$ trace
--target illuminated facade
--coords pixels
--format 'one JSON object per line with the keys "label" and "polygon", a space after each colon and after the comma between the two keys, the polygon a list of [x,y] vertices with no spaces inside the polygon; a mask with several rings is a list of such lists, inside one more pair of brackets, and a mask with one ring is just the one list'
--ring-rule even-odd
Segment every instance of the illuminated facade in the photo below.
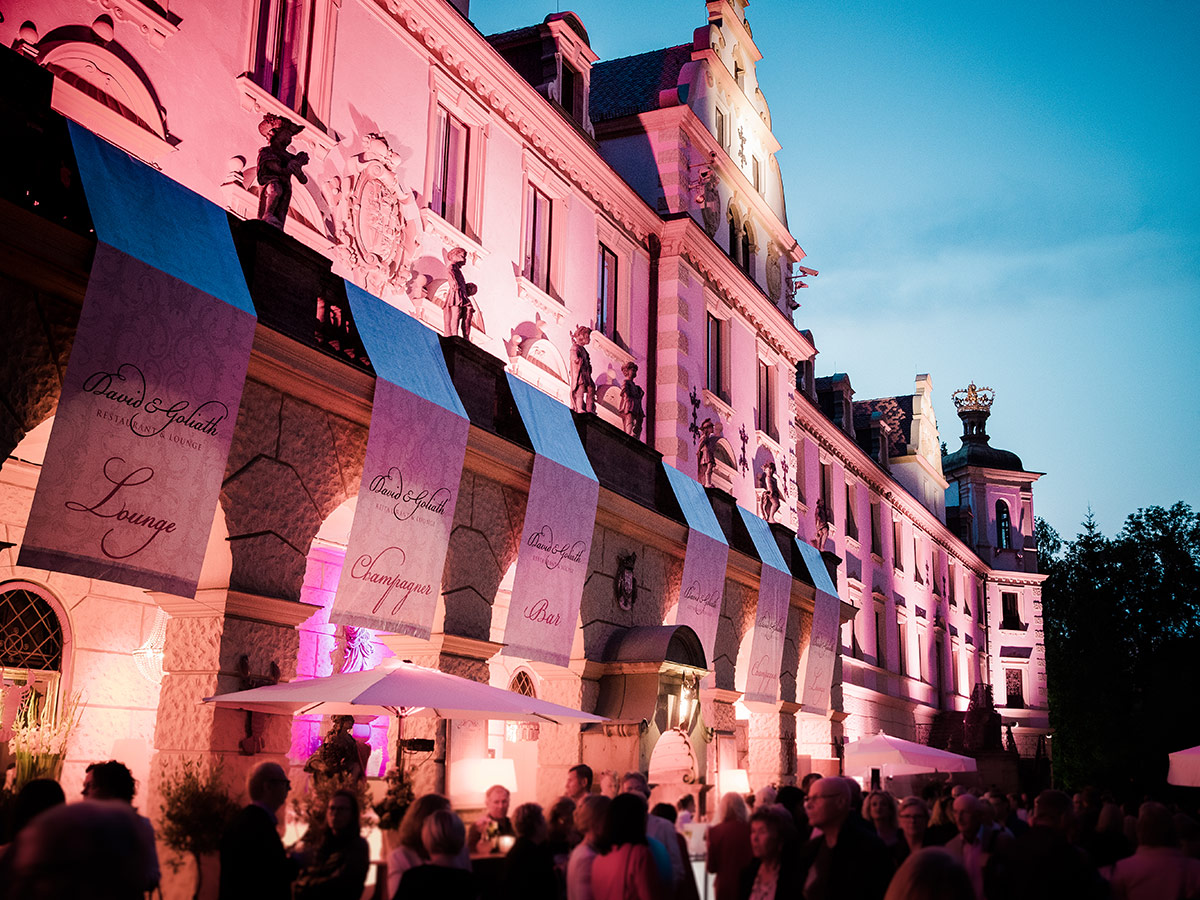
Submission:
{"label": "illuminated facade", "polygon": [[[47,695],[83,693],[84,713],[63,776],[74,786],[89,760],[119,756],[148,784],[183,758],[219,755],[235,780],[256,748],[303,763],[322,725],[211,711],[195,701],[281,668],[285,680],[392,653],[610,716],[604,728],[424,725],[436,746],[417,779],[459,793],[453,762],[487,755],[514,760],[519,799],[551,799],[580,758],[599,769],[691,772],[710,785],[727,769],[748,769],[752,783],[791,781],[811,768],[836,772],[839,740],[882,728],[913,738],[943,710],[961,710],[977,680],[1002,687],[1013,668],[1024,678],[1018,739],[1046,727],[1036,575],[1032,574],[1030,474],[966,461],[944,472],[927,381],[895,422],[907,435],[872,451],[870,439],[887,412],[860,426],[847,382],[840,414],[821,405],[812,337],[791,321],[804,252],[788,229],[770,111],[755,79],[758,54],[740,0],[712,0],[690,43],[621,60],[599,62],[577,17],[565,12],[532,27],[484,39],[456,6],[439,0],[250,0],[216,17],[197,4],[45,0],[0,25],[11,69],[32,86],[14,121],[19,141],[34,141],[40,89],[51,106],[232,214],[233,237],[259,321],[217,512],[194,599],[16,564],[95,244],[83,217],[54,217],[5,190],[6,302],[17,313],[7,338],[10,392],[0,499],[9,547],[0,558],[0,591],[31,591],[62,625],[57,669],[46,663]],[[354,513],[372,408],[373,377],[349,320],[341,276],[444,335],[451,249],[463,248],[479,314],[469,340],[443,338],[448,366],[472,425],[431,639],[391,636],[368,641],[328,622]],[[601,492],[569,666],[505,655],[505,631],[535,453],[506,416],[505,372],[569,403],[571,331],[588,325],[597,417],[576,419]],[[731,549],[711,654],[676,622],[689,526],[663,488],[661,461],[696,479],[703,421],[714,423],[711,504]],[[790,576],[774,704],[743,704],[765,561],[734,506],[773,517],[772,533]],[[308,153],[307,184],[296,184],[284,233],[256,222],[258,125],[271,112],[305,125],[291,146]],[[835,565],[841,645],[829,708],[801,709],[818,591],[794,539],[817,545]],[[640,439],[620,433],[622,367],[637,364],[647,414]],[[1009,508],[1011,547],[991,543],[987,509]],[[387,764],[387,722],[372,725],[373,773]],[[959,490],[953,512],[968,531],[946,526],[945,489]],[[777,473],[777,511],[761,476],[769,463]]]}

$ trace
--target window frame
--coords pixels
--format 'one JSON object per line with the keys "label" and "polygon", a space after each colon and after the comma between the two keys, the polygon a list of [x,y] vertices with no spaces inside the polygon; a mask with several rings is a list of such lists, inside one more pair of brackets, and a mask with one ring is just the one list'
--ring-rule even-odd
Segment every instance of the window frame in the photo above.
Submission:
{"label": "window frame", "polygon": [[778,404],[776,395],[778,390],[778,375],[776,366],[758,355],[756,370],[756,389],[755,426],[757,431],[767,436],[775,443],[779,442],[778,423]]}
{"label": "window frame", "polygon": [[[444,237],[451,242],[470,241],[469,249],[486,255],[482,245],[483,188],[490,131],[490,119],[485,108],[444,71],[436,66],[430,69],[430,89],[425,170],[422,185],[422,221],[436,231],[449,231]],[[440,145],[439,114],[443,112],[457,121],[466,128],[466,148],[462,177],[463,189],[461,225],[446,218],[435,206],[434,198]]]}
{"label": "window frame", "polygon": [[[705,385],[707,391],[727,405],[731,405],[730,362],[730,320],[717,314],[711,306],[706,310],[705,361]],[[714,351],[714,333],[716,347]]]}
{"label": "window frame", "polygon": [[[327,131],[331,108],[335,44],[341,0],[255,0],[250,16],[251,29],[244,76],[260,90],[323,131]],[[295,70],[287,83],[278,72],[282,62],[290,62]]]}
{"label": "window frame", "polygon": [[996,551],[1007,551],[1013,549],[1011,515],[1011,511],[1006,500],[1002,498],[996,500],[995,508],[996,522]]}
{"label": "window frame", "polygon": [[847,538],[859,542],[859,531],[857,523],[857,518],[854,512],[857,483],[847,478],[845,482],[845,530]]}

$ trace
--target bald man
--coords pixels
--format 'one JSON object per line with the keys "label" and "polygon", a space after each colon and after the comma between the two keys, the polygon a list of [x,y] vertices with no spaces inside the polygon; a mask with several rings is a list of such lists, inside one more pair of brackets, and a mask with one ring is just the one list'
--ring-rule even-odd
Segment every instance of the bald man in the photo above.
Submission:
{"label": "bald man", "polygon": [[970,877],[977,900],[985,900],[985,882],[989,872],[994,870],[1012,849],[1013,837],[1007,830],[992,823],[991,808],[979,797],[967,792],[959,795],[953,802],[952,814],[959,833],[946,844],[945,849],[962,862]]}
{"label": "bald man", "polygon": [[278,830],[278,813],[286,801],[290,788],[289,778],[281,766],[273,762],[262,762],[255,767],[248,778],[247,789],[251,802],[237,814],[221,839],[219,900],[289,900],[296,868],[285,852]]}
{"label": "bald man", "polygon": [[805,808],[810,824],[821,832],[803,847],[800,854],[804,900],[882,900],[894,869],[888,850],[877,836],[858,826],[851,816],[853,791],[849,779],[831,776],[822,778],[811,785],[805,800]]}

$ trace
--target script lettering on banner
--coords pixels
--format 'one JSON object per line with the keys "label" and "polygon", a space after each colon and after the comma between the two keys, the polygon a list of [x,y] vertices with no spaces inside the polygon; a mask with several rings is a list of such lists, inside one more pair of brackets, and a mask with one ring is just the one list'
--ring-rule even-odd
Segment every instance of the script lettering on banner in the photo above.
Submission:
{"label": "script lettering on banner", "polygon": [[568,408],[510,375],[509,383],[536,452],[504,637],[507,655],[520,656],[562,666],[567,665],[578,622],[580,604],[587,575],[600,487],[586,458]]}
{"label": "script lettering on banner", "polygon": [[[60,571],[183,596],[195,593],[230,448],[255,327],[255,319],[223,211],[73,125],[72,136],[99,239],[77,330],[18,561],[23,566]],[[195,232],[182,248],[160,235],[149,235],[158,220],[193,215]],[[142,187],[138,200],[114,210],[109,181]]]}
{"label": "script lettering on banner", "polygon": [[330,619],[336,623],[406,634],[428,639],[434,619],[464,461],[469,424],[447,372],[436,334],[419,322],[350,284],[346,285],[355,322],[377,374],[363,473],[344,563]]}
{"label": "script lettering on banner", "polygon": [[801,711],[823,715],[827,712],[830,700],[834,665],[836,660],[838,633],[840,621],[840,601],[821,554],[815,547],[795,539],[816,589],[810,639],[801,654],[800,671],[805,673],[801,697]]}
{"label": "script lettering on banner", "polygon": [[762,562],[760,584],[746,685],[743,700],[747,703],[775,704],[779,698],[780,673],[787,620],[790,606],[791,576],[767,523],[739,506],[738,511],[745,523]]}
{"label": "script lettering on banner", "polygon": [[712,669],[714,650],[723,595],[729,549],[703,487],[685,474],[664,463],[664,469],[689,526],[689,530],[678,602],[676,608],[675,625],[688,625],[695,631],[703,647],[707,664]]}

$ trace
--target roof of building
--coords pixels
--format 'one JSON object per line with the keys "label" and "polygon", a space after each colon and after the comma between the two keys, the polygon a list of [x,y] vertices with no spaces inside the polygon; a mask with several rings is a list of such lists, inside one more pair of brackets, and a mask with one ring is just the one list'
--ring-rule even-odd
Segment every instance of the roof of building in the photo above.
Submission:
{"label": "roof of building", "polygon": [[592,121],[597,122],[624,117],[659,108],[660,91],[676,88],[682,66],[690,61],[693,47],[688,43],[595,64],[591,71],[589,110]]}
{"label": "roof of building", "polygon": [[992,447],[984,441],[965,440],[959,449],[943,457],[942,466],[944,472],[949,472],[968,466],[1013,471],[1025,471],[1021,460],[1014,452]]}
{"label": "roof of building", "polygon": [[869,449],[870,431],[871,423],[876,414],[891,427],[890,436],[890,456],[905,456],[910,453],[911,433],[913,418],[913,395],[899,395],[899,396],[861,400],[854,400],[853,405],[853,423],[856,437],[862,433]]}

